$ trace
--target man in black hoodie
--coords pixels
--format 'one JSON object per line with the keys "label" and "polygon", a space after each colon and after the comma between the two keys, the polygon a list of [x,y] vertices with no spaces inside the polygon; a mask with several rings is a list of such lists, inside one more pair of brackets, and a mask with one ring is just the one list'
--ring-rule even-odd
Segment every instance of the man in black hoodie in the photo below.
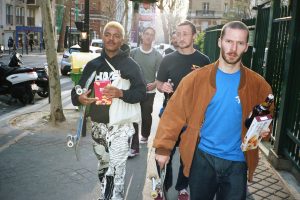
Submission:
{"label": "man in black hoodie", "polygon": [[[75,88],[71,91],[73,105],[77,106],[82,105],[89,105],[89,114],[92,124],[92,137],[94,141],[93,148],[98,160],[98,175],[101,185],[101,195],[99,199],[111,199],[120,200],[124,199],[124,184],[127,156],[129,148],[128,140],[134,133],[134,129],[132,123],[109,126],[109,105],[96,105],[97,98],[94,97],[93,82],[89,87],[87,92],[80,95],[76,94]],[[124,29],[120,23],[116,22],[109,22],[104,28],[102,39],[104,44],[104,49],[101,55],[88,63],[84,69],[78,84],[83,88],[86,82],[95,70],[98,79],[102,80],[108,77],[112,82],[116,76],[115,72],[111,69],[105,59],[117,70],[119,70],[121,77],[130,81],[130,88],[127,90],[122,90],[112,86],[105,87],[102,94],[109,98],[118,98],[127,103],[137,103],[144,99],[146,94],[146,86],[139,67],[129,56],[130,50],[128,46],[123,44],[124,36]],[[121,110],[114,115],[123,114]]]}

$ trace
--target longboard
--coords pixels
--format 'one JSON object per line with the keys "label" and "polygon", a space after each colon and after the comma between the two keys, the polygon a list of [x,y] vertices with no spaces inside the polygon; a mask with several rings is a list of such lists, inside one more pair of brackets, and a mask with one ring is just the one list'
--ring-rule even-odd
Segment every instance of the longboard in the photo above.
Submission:
{"label": "longboard", "polygon": [[[79,159],[79,145],[82,134],[83,127],[83,123],[85,118],[85,115],[86,105],[81,105],[79,108],[79,118],[77,123],[77,127],[76,134],[74,135],[71,134],[67,135],[67,145],[70,149],[71,148],[75,146],[75,155],[78,161]],[[96,72],[93,72],[87,81],[84,88],[82,88],[79,85],[75,86],[75,88],[77,95],[80,95],[86,92],[93,80],[95,76]]]}

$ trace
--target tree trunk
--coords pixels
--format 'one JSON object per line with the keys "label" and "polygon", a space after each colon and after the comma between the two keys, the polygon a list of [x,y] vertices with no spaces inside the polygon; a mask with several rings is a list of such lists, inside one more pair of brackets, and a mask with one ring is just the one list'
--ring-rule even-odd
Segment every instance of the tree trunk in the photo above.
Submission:
{"label": "tree trunk", "polygon": [[51,104],[50,105],[50,119],[53,124],[56,124],[56,122],[60,122],[65,121],[65,117],[63,111],[61,97],[61,90],[59,78],[59,73],[57,59],[57,53],[55,47],[54,33],[52,21],[52,15],[50,5],[50,0],[44,0],[40,2],[43,24],[44,39],[45,43],[47,60],[48,64],[49,76],[49,80],[50,100]]}
{"label": "tree trunk", "polygon": [[165,43],[169,43],[169,34],[167,25],[166,18],[164,11],[164,4],[163,6],[164,1],[162,0],[160,0],[158,6],[158,7],[160,11],[162,23],[163,30],[164,36],[164,41]]}
{"label": "tree trunk", "polygon": [[162,23],[164,35],[164,39],[165,43],[167,43],[168,45],[169,41],[169,31],[167,26],[166,17],[162,9],[161,11]]}
{"label": "tree trunk", "polygon": [[[125,32],[126,36],[125,37],[127,42],[129,38],[128,37],[128,13],[129,11],[128,0],[125,0],[124,2],[125,6],[124,13],[124,19],[125,17],[124,24]],[[122,20],[123,22],[123,19]]]}
{"label": "tree trunk", "polygon": [[58,52],[63,52],[64,50],[64,43],[65,39],[66,27],[68,24],[70,20],[71,1],[72,0],[67,0],[65,4],[63,5],[65,5],[63,18],[61,28],[60,34],[58,42],[58,48],[57,46]]}

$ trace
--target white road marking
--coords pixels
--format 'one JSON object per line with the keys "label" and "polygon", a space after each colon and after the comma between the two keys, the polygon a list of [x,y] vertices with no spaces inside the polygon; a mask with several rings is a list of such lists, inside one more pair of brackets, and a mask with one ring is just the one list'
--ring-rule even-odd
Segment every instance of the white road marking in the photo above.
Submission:
{"label": "white road marking", "polygon": [[130,178],[129,184],[128,184],[125,196],[125,200],[127,199],[128,194],[132,181],[133,177],[133,173]]}
{"label": "white road marking", "polygon": [[14,144],[24,137],[28,135],[28,134],[32,134],[30,133],[32,132],[26,131],[22,133],[17,136],[9,141],[7,143],[0,147],[0,153],[6,149],[13,144]]}

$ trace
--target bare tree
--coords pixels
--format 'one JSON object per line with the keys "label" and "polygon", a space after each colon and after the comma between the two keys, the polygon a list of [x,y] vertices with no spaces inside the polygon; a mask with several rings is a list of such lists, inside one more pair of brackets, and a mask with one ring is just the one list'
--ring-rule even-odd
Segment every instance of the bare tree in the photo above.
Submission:
{"label": "bare tree", "polygon": [[114,20],[115,20],[116,16],[116,0],[107,0],[105,4],[105,8],[104,9],[106,12],[107,18],[108,16],[109,21]]}
{"label": "bare tree", "polygon": [[175,30],[176,26],[183,18],[182,12],[184,5],[184,0],[159,0],[157,5],[160,11],[161,16],[162,24],[164,35],[164,39],[167,44],[169,41],[169,39],[173,30]]}
{"label": "bare tree", "polygon": [[249,9],[250,5],[250,1],[248,2],[241,2],[235,1],[237,2],[233,2],[233,3],[230,7],[227,13],[224,14],[225,19],[229,21],[235,20],[239,20],[244,19],[251,18],[251,11]]}
{"label": "bare tree", "polygon": [[128,34],[129,36],[128,30],[129,16],[128,12],[129,12],[128,0],[126,0],[124,1],[125,5],[125,11],[124,9],[125,17],[125,22],[124,24],[126,36],[125,37],[127,41],[128,39]]}
{"label": "bare tree", "polygon": [[128,40],[128,13],[129,11],[128,0],[124,0],[123,2],[124,4],[124,10],[122,14],[122,16],[120,22],[120,23],[124,24],[125,34],[126,34],[125,39]]}
{"label": "bare tree", "polygon": [[53,23],[52,18],[53,18],[50,4],[50,0],[40,0],[40,4],[42,16],[43,26],[44,39],[45,43],[47,60],[49,69],[49,78],[50,100],[51,103],[50,108],[50,119],[53,124],[57,124],[55,123],[65,121],[65,117],[63,112],[61,96],[61,90],[59,78],[59,73],[57,59],[57,55],[55,47],[54,32]]}
{"label": "bare tree", "polygon": [[61,29],[58,42],[58,48],[57,46],[58,52],[63,52],[64,48],[64,44],[65,38],[66,27],[68,23],[70,20],[70,13],[72,2],[71,0],[66,0],[64,6],[64,12],[62,22]]}
{"label": "bare tree", "polygon": [[163,30],[164,36],[164,40],[167,44],[169,41],[169,34],[167,26],[166,18],[165,13],[165,9],[164,0],[159,0],[158,4],[157,5],[160,11],[162,23]]}

